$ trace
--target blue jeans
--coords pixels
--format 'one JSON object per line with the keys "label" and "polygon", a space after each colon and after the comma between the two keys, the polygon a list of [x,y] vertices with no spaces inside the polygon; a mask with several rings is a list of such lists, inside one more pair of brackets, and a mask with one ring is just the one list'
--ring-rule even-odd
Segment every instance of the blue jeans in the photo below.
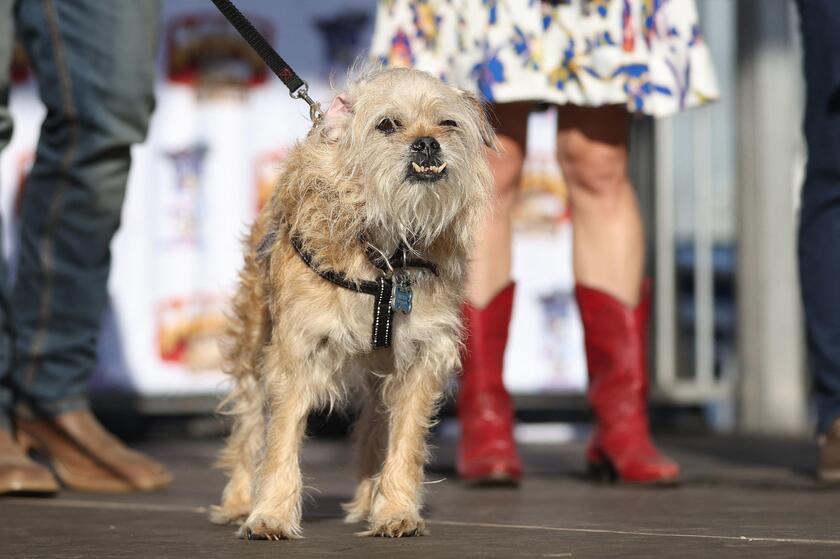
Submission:
{"label": "blue jeans", "polygon": [[26,183],[22,208],[16,284],[6,286],[5,263],[0,262],[0,419],[8,422],[15,396],[43,414],[53,415],[86,407],[86,383],[94,367],[101,315],[108,298],[106,288],[110,265],[110,242],[118,226],[131,159],[130,146],[144,139],[153,105],[154,65],[160,9],[160,0],[0,0],[0,79],[0,149],[7,144],[12,126],[6,109],[9,85],[6,73],[15,30],[34,68],[40,96],[48,111],[42,126],[35,161]]}
{"label": "blue jeans", "polygon": [[807,97],[804,130],[808,148],[808,161],[802,194],[798,245],[800,276],[807,331],[809,362],[813,375],[818,418],[818,431],[823,434],[840,415],[840,2],[836,0],[798,0],[801,18]]}

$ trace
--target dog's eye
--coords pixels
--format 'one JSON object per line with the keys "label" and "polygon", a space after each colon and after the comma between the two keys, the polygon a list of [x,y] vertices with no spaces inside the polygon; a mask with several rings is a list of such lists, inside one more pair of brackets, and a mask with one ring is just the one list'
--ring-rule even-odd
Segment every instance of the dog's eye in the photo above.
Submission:
{"label": "dog's eye", "polygon": [[440,126],[457,128],[458,126],[457,122],[453,120],[444,120],[439,123]]}
{"label": "dog's eye", "polygon": [[378,124],[376,128],[380,131],[386,134],[390,134],[396,131],[396,129],[400,127],[401,123],[397,120],[393,120],[389,118],[385,118]]}

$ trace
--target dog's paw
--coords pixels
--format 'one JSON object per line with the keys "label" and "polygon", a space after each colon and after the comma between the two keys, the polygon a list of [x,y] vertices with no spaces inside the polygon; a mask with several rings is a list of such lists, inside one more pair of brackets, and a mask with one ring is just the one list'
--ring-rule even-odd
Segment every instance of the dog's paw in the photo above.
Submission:
{"label": "dog's paw", "polygon": [[344,523],[358,523],[367,520],[369,512],[369,507],[361,505],[354,501],[347,503],[342,503],[342,508],[345,512]]}
{"label": "dog's paw", "polygon": [[370,514],[372,498],[375,492],[375,485],[373,480],[366,479],[361,481],[358,485],[354,499],[347,503],[341,504],[342,508],[345,513],[344,523],[357,523],[366,521]]}
{"label": "dog's paw", "polygon": [[210,507],[208,518],[212,523],[220,525],[240,525],[244,523],[250,512],[248,509],[233,509],[222,506],[214,505]]}
{"label": "dog's paw", "polygon": [[238,537],[242,539],[253,540],[272,540],[297,539],[302,537],[302,531],[300,526],[295,523],[285,521],[280,518],[262,514],[251,514],[237,532]]}
{"label": "dog's paw", "polygon": [[404,515],[396,515],[385,518],[376,519],[372,519],[368,530],[357,535],[364,536],[387,537],[392,538],[422,536],[428,534],[424,520],[420,516],[415,513],[409,513]]}

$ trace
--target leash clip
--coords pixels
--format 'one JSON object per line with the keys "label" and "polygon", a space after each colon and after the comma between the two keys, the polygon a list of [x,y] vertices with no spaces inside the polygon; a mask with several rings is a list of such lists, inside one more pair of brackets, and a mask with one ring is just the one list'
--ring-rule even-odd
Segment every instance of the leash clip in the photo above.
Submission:
{"label": "leash clip", "polygon": [[317,123],[322,119],[323,115],[320,104],[312,99],[309,95],[309,87],[307,82],[303,80],[303,84],[299,88],[294,91],[290,91],[290,97],[294,99],[303,99],[309,106],[310,118],[313,123]]}

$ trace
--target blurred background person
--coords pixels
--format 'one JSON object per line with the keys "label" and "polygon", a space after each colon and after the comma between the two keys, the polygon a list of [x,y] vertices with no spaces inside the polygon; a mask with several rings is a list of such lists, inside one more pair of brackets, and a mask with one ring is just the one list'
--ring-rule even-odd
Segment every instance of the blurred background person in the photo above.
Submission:
{"label": "blurred background person", "polygon": [[36,75],[39,93],[47,109],[33,166],[27,180],[23,200],[16,283],[7,290],[5,263],[0,263],[0,379],[0,491],[52,492],[59,488],[50,471],[28,459],[24,448],[36,448],[50,461],[61,482],[74,489],[96,491],[152,490],[167,485],[172,477],[159,463],[129,449],[103,428],[89,410],[86,383],[94,367],[102,312],[107,300],[106,286],[110,267],[110,242],[119,224],[133,144],[143,141],[153,106],[154,65],[160,6],[157,0],[137,2],[103,2],[99,0],[0,0],[0,149],[11,139],[12,125],[8,110],[9,69],[15,34],[20,39]]}
{"label": "blurred background person", "polygon": [[804,130],[808,151],[805,179],[801,196],[799,235],[799,270],[806,322],[809,361],[814,377],[818,439],[821,451],[817,476],[826,481],[840,481],[840,35],[840,4],[835,0],[798,0],[804,53],[804,72],[806,80],[806,105]]}
{"label": "blurred background person", "polygon": [[589,379],[588,398],[595,415],[595,427],[585,455],[592,473],[610,475],[626,482],[649,484],[675,482],[680,467],[658,451],[651,440],[647,412],[647,336],[651,286],[645,278],[644,231],[634,188],[628,177],[628,136],[632,113],[662,117],[717,97],[717,86],[710,57],[699,30],[694,0],[662,2],[631,0],[479,1],[381,0],[371,52],[386,66],[412,65],[483,96],[490,103],[501,150],[489,153],[497,190],[494,210],[479,235],[463,314],[468,333],[457,407],[461,430],[456,468],[462,479],[477,482],[518,482],[522,468],[513,437],[513,407],[501,378],[514,292],[511,276],[511,214],[525,158],[527,117],[536,102],[558,104],[557,158],[570,192],[574,235],[573,252],[576,294],[584,329]]}

